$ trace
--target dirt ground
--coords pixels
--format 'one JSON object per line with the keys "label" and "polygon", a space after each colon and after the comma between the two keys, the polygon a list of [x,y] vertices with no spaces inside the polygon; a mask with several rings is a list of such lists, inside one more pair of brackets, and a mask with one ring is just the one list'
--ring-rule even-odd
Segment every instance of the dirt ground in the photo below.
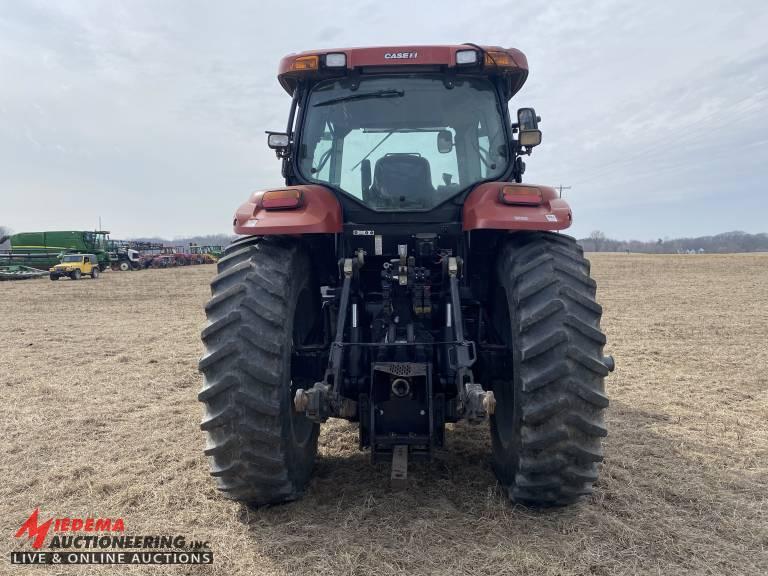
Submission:
{"label": "dirt ground", "polygon": [[[213,266],[105,274],[98,280],[0,282],[0,391],[2,399],[0,478],[0,572],[10,574],[180,573],[243,574],[767,574],[768,560],[768,254],[661,256],[599,254],[590,256],[605,312],[603,324],[617,368],[607,382],[611,397],[604,465],[594,496],[571,508],[541,511],[510,505],[502,496],[489,465],[489,440],[486,427],[456,426],[447,433],[447,446],[430,465],[412,465],[409,489],[390,491],[387,465],[369,466],[367,454],[357,451],[356,428],[338,420],[323,428],[316,474],[303,501],[255,511],[223,499],[213,487],[202,452],[201,407],[195,398],[202,381],[195,366],[202,349],[199,337]],[[59,567],[11,567],[9,551],[31,548],[12,536],[37,505],[43,518],[98,516],[125,519],[126,534],[177,534],[210,541],[215,557],[212,567]]]}

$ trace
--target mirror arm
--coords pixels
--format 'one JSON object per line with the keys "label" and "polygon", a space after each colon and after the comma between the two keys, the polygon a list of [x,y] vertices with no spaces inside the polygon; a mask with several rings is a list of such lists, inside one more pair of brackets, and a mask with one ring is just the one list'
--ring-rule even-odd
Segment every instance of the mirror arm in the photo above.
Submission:
{"label": "mirror arm", "polygon": [[276,154],[277,158],[283,160],[282,174],[285,178],[287,167],[286,165],[291,155],[291,146],[293,139],[293,127],[295,119],[298,102],[299,89],[294,91],[291,103],[286,131],[288,138],[288,147],[281,149],[276,149]]}

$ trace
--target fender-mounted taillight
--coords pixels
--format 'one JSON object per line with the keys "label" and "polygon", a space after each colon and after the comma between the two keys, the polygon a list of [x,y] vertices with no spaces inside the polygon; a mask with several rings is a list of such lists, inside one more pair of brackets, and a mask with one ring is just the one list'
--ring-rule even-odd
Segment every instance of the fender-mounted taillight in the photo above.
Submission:
{"label": "fender-mounted taillight", "polygon": [[502,203],[510,205],[539,205],[543,203],[542,195],[539,188],[531,186],[503,186],[499,195],[499,199]]}
{"label": "fender-mounted taillight", "polygon": [[266,210],[277,210],[294,209],[301,206],[303,198],[301,190],[291,189],[268,191],[263,194],[261,200],[261,207]]}

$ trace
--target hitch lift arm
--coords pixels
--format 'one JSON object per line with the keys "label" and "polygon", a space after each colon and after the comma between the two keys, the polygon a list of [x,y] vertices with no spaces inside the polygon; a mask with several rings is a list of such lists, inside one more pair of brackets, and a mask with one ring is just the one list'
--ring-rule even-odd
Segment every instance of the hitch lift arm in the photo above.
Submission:
{"label": "hitch lift arm", "polygon": [[318,422],[325,422],[333,413],[338,413],[341,407],[341,399],[338,391],[342,376],[343,356],[344,348],[343,343],[351,292],[352,281],[356,270],[358,259],[346,258],[341,263],[343,278],[342,289],[339,304],[339,311],[336,323],[336,331],[334,340],[331,344],[328,364],[323,381],[316,382],[310,390],[298,389],[294,397],[294,406],[296,411],[305,413],[308,419]]}
{"label": "hitch lift arm", "polygon": [[456,380],[460,402],[460,408],[470,422],[477,422],[485,418],[486,414],[494,414],[496,402],[492,391],[485,391],[481,385],[474,380],[471,368],[476,358],[474,343],[466,340],[464,335],[458,279],[461,261],[455,257],[449,257],[448,262],[448,273],[450,296],[450,309],[446,317],[446,322],[450,324],[452,320],[455,339],[458,343],[456,347]]}

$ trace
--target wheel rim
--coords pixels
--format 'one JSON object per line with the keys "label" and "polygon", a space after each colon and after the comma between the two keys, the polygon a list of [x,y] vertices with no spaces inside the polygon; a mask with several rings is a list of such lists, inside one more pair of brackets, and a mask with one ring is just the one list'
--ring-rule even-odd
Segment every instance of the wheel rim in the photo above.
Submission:
{"label": "wheel rim", "polygon": [[[293,320],[293,333],[291,343],[291,355],[296,344],[307,344],[311,336],[310,332],[314,323],[314,316],[316,312],[312,305],[314,301],[308,288],[304,286],[298,297]],[[293,404],[296,390],[300,388],[307,388],[313,385],[305,379],[299,381],[290,377],[289,401],[290,407],[290,428],[291,438],[295,445],[303,447],[309,442],[313,434],[315,424],[302,413],[296,411]],[[289,358],[289,367],[291,362]]]}
{"label": "wheel rim", "polygon": [[[513,379],[498,380],[494,386],[494,394],[496,398],[497,406],[492,421],[494,434],[504,450],[508,450],[515,444],[514,383]],[[513,356],[514,365],[514,352],[511,345],[511,320],[508,300],[503,287],[498,287],[495,300],[495,312],[494,317],[497,331]]]}
{"label": "wheel rim", "polygon": [[304,414],[296,411],[293,406],[293,399],[296,387],[291,380],[291,396],[289,400],[291,407],[290,414],[290,419],[291,439],[295,445],[301,447],[305,446],[310,439],[313,433],[314,423],[307,418]]}

